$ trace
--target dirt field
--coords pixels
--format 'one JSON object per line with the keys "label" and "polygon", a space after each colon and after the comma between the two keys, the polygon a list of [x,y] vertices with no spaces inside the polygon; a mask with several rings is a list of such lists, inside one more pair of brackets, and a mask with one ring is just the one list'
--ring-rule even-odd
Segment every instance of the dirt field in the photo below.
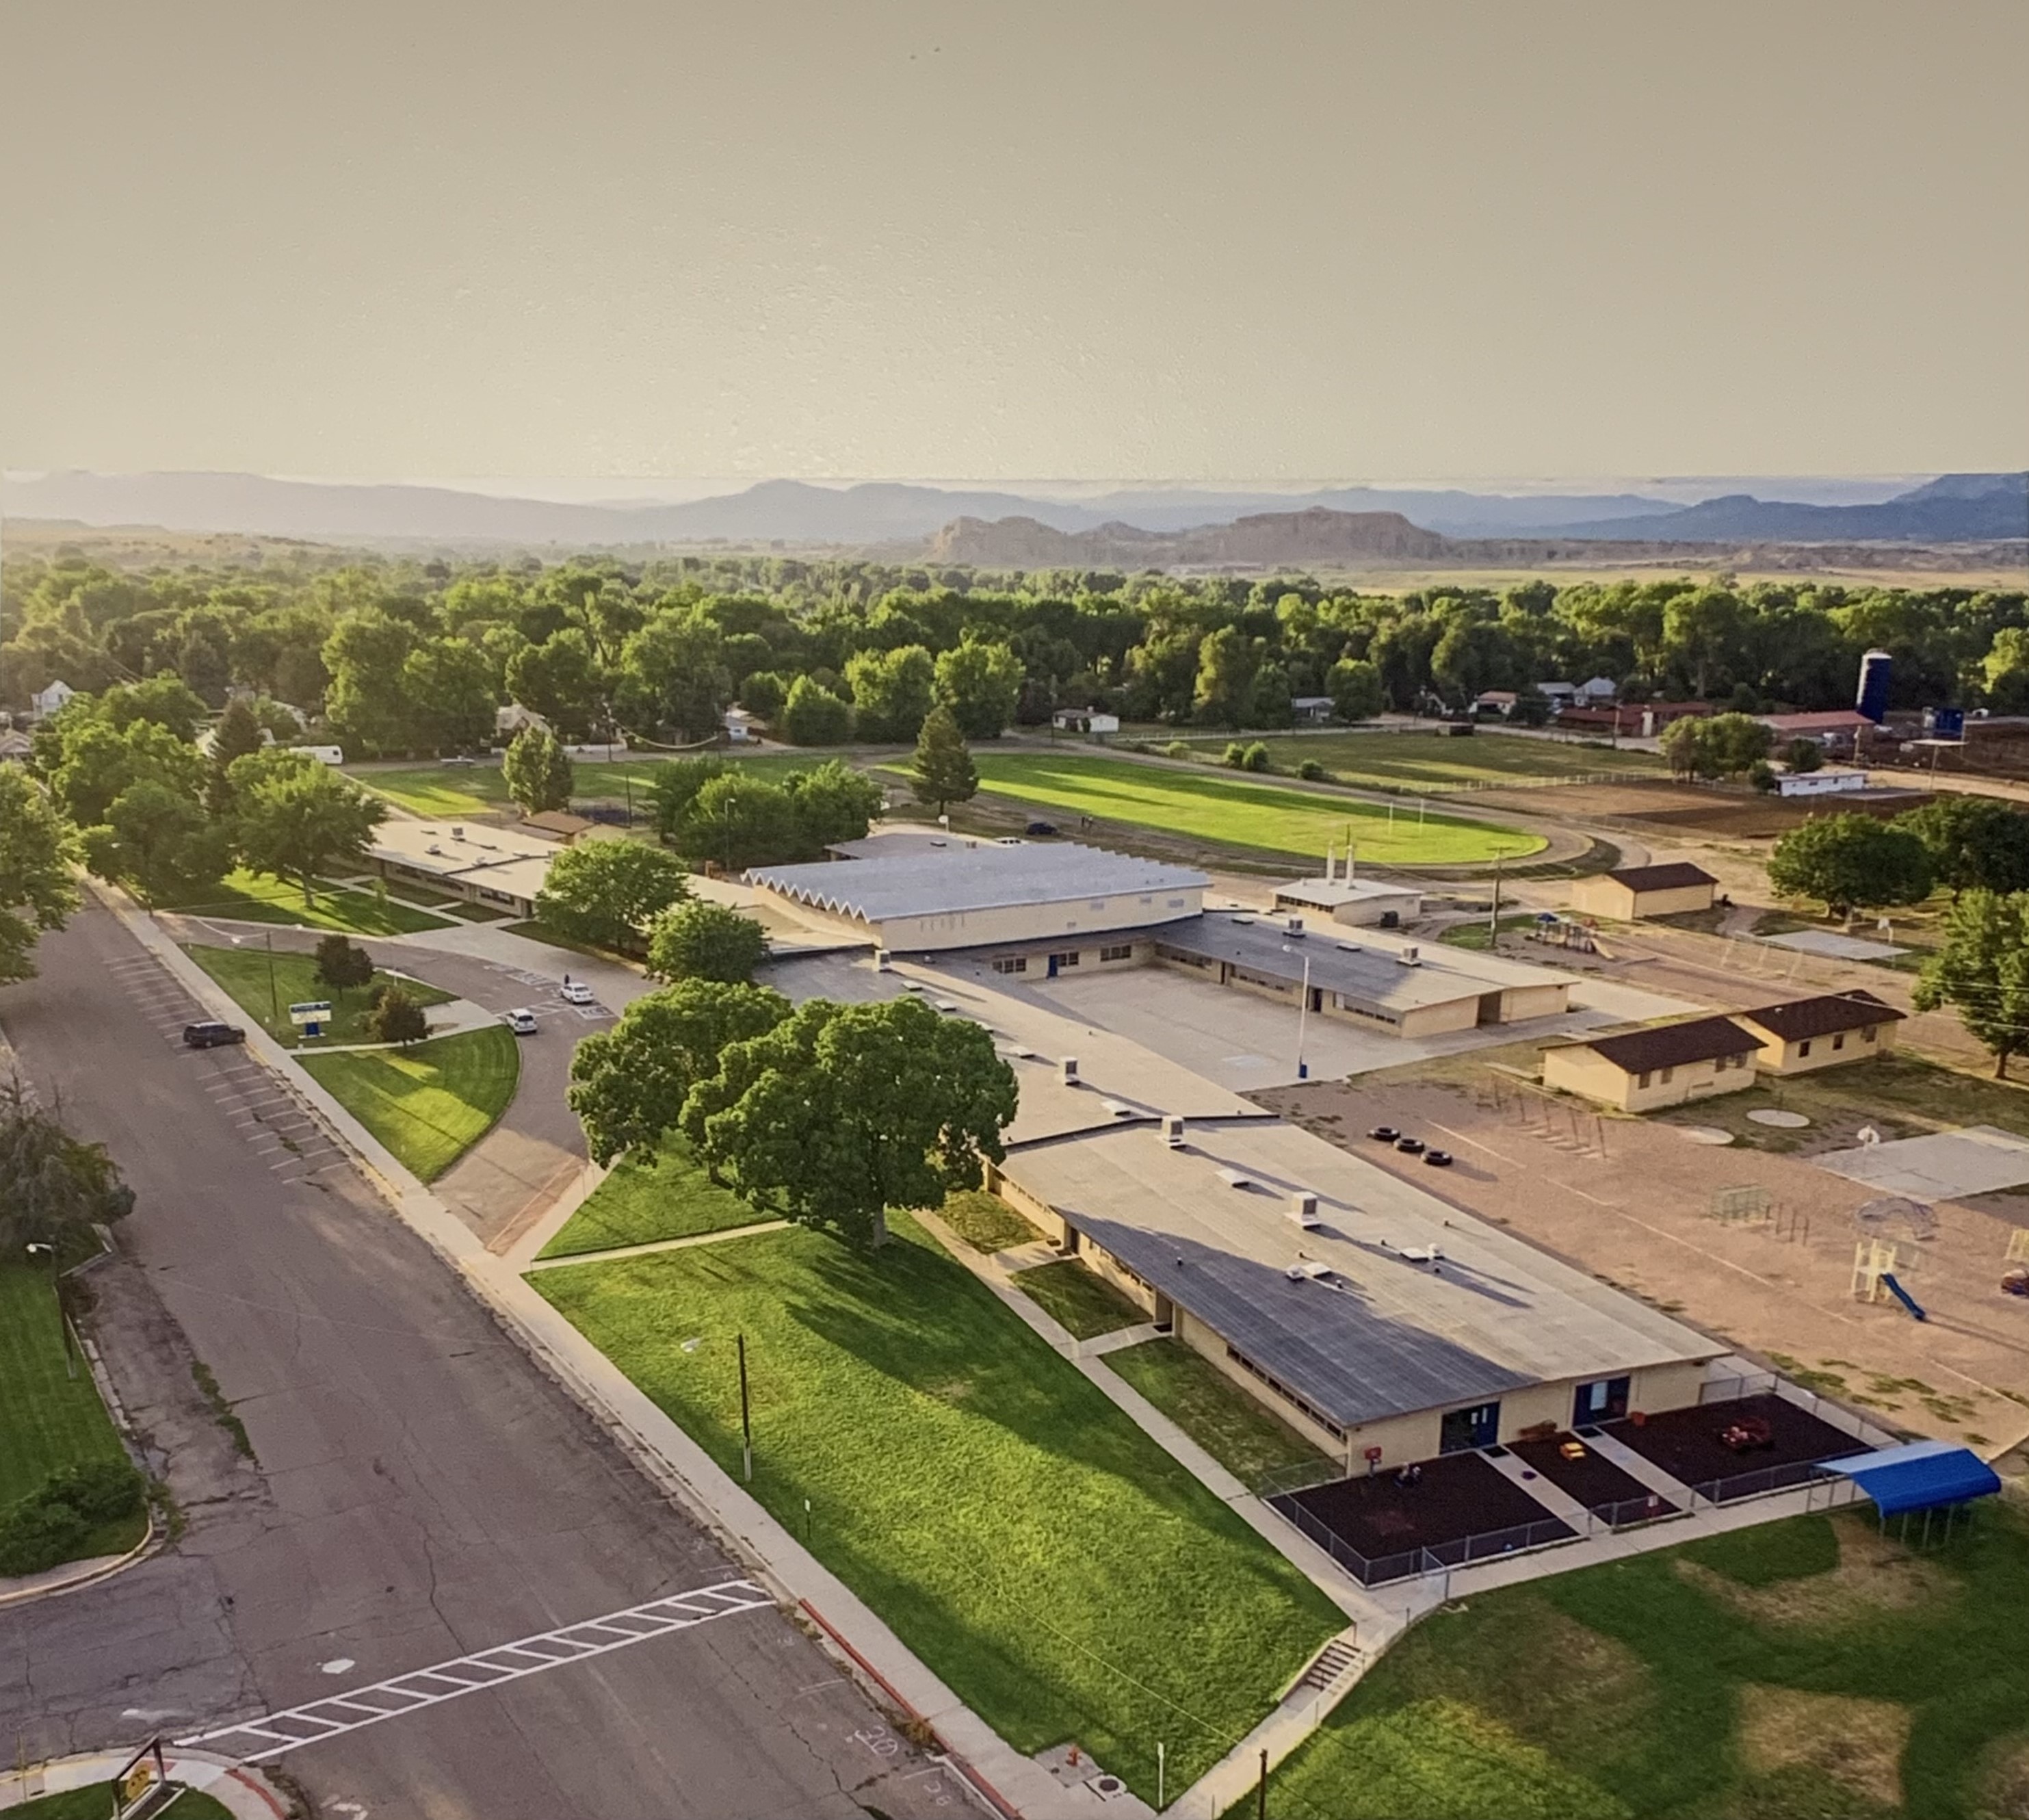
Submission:
{"label": "dirt field", "polygon": [[[1491,789],[1474,793],[1474,800],[1488,806],[1555,816],[1571,824],[1604,823],[1642,831],[1656,839],[1694,842],[1702,840],[1774,839],[1826,808],[1823,801],[1719,791],[1661,780],[1653,783],[1638,782],[1518,791]],[[1838,807],[1888,816],[1919,806],[1930,799],[1926,791],[1909,789],[1841,800]],[[1601,768],[1611,768],[1611,754],[1604,754]]]}
{"label": "dirt field", "polygon": [[[1257,1099],[1468,1211],[1508,1227],[1600,1277],[1701,1327],[1814,1387],[1915,1432],[1964,1439],[1990,1454],[2029,1439],[2029,1302],[2000,1294],[1997,1286],[2011,1224],[1975,1206],[1941,1204],[1938,1235],[1922,1246],[1908,1284],[1931,1317],[1920,1325],[1896,1306],[1856,1303],[1850,1293],[1856,1234],[1851,1216],[1870,1191],[1796,1157],[1697,1143],[1674,1123],[1593,1116],[1504,1085],[1498,1106],[1485,1057],[1257,1094]],[[1441,1176],[1361,1135],[1374,1124],[1389,1124],[1442,1145],[1457,1161]],[[1723,1225],[1708,1213],[1716,1191],[1747,1185],[1767,1190],[1778,1217],[1759,1225]]]}

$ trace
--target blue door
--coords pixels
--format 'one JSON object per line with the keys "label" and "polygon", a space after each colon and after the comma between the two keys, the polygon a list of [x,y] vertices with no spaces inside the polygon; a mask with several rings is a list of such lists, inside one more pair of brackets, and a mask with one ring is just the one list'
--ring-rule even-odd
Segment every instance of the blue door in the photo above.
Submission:
{"label": "blue door", "polygon": [[1573,1427],[1597,1424],[1624,1418],[1628,1411],[1631,1380],[1627,1376],[1578,1384],[1575,1395]]}
{"label": "blue door", "polygon": [[1441,1420],[1441,1452],[1448,1453],[1493,1446],[1497,1442],[1500,1406],[1498,1401],[1446,1413]]}

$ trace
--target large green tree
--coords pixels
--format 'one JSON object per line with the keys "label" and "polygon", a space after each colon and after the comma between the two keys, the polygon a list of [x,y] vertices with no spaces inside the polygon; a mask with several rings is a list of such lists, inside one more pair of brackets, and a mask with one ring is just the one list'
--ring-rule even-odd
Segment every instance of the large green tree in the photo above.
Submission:
{"label": "large green tree", "polygon": [[98,876],[130,886],[150,907],[166,902],[202,901],[217,886],[232,864],[233,838],[230,827],[214,819],[206,804],[165,783],[143,778],[126,788],[108,807],[105,822],[83,831],[83,848],[87,865]]}
{"label": "large green tree", "polygon": [[1894,825],[1917,836],[1930,855],[1937,884],[1957,893],[1975,888],[2005,893],[2029,889],[2029,815],[2001,800],[1968,793],[1947,793],[1895,818]]}
{"label": "large green tree", "polygon": [[758,922],[721,903],[693,898],[678,903],[655,921],[649,943],[646,969],[651,977],[670,982],[695,979],[734,983],[748,982],[769,949],[767,934]]}
{"label": "large green tree", "polygon": [[1994,1078],[2005,1079],[2010,1057],[2029,1045],[2029,892],[2001,893],[1976,887],[1964,892],[1948,912],[1941,943],[1924,962],[1913,999],[1919,1010],[1931,1010],[1947,1004],[1957,1008],[1968,1031],[1995,1056]]}
{"label": "large green tree", "polygon": [[936,662],[935,695],[938,704],[949,710],[969,740],[996,738],[1013,719],[1025,678],[1024,667],[1012,649],[1004,642],[968,638],[940,655]]}
{"label": "large green tree", "polygon": [[853,657],[847,666],[846,679],[851,689],[859,738],[874,743],[906,743],[914,740],[933,704],[937,670],[930,652],[921,645],[910,644],[885,652],[864,652]]}
{"label": "large green tree", "polygon": [[53,795],[73,824],[81,828],[104,823],[113,802],[130,786],[143,780],[168,787],[195,803],[204,800],[211,778],[207,763],[193,746],[154,721],[136,721],[121,730],[97,719],[65,731],[60,761],[50,777]]}
{"label": "large green tree", "polygon": [[866,837],[871,822],[885,809],[885,793],[878,783],[836,759],[808,769],[792,771],[783,782],[795,810],[802,855],[813,860],[821,857],[828,846]]}
{"label": "large green tree", "polygon": [[503,756],[503,778],[510,799],[526,814],[568,808],[574,786],[573,767],[562,745],[547,728],[532,726],[516,734]]}
{"label": "large green tree", "polygon": [[17,767],[0,764],[0,985],[33,976],[32,950],[39,933],[61,930],[80,901],[71,868],[79,856],[72,834],[40,788]]}
{"label": "large green tree", "polygon": [[1380,671],[1375,664],[1347,657],[1334,663],[1326,674],[1326,686],[1333,700],[1334,713],[1341,721],[1355,722],[1378,717],[1387,704]]}
{"label": "large green tree", "polygon": [[1708,778],[1742,775],[1767,758],[1773,739],[1769,729],[1759,719],[1745,714],[1730,712],[1712,716],[1686,716],[1673,721],[1660,736],[1659,747],[1675,771]]}
{"label": "large green tree", "polygon": [[257,870],[297,880],[310,906],[317,875],[328,866],[362,866],[373,831],[387,816],[386,806],[308,754],[275,748],[236,760],[228,773],[236,801],[235,838],[245,864]]}
{"label": "large green tree", "polygon": [[464,752],[487,746],[493,734],[499,703],[491,665],[480,648],[460,638],[442,637],[425,641],[406,655],[402,665],[402,688],[409,708],[410,739],[415,745],[432,752]]}
{"label": "large green tree", "polygon": [[723,634],[711,621],[668,610],[627,637],[620,659],[620,692],[632,722],[672,727],[685,740],[700,740],[712,734],[732,696],[731,675],[725,659]]}
{"label": "large green tree", "polygon": [[808,1001],[767,1034],[726,1046],[714,1075],[695,1084],[685,1101],[680,1126],[697,1154],[756,1209],[840,1233],[852,1242],[877,1246],[886,1241],[886,1209],[937,1205],[951,1190],[979,1186],[985,1164],[1005,1157],[1000,1135],[1016,1110],[1016,1080],[985,1030],[967,1020],[944,1017],[913,997],[876,1005]]}
{"label": "large green tree", "polygon": [[924,721],[913,760],[911,786],[916,798],[941,815],[954,804],[968,801],[977,793],[979,781],[976,767],[956,719],[948,708],[939,706]]}
{"label": "large green tree", "polygon": [[18,1076],[0,1079],[0,1256],[17,1263],[28,1243],[53,1245],[59,1254],[97,1247],[92,1226],[121,1218],[132,1209],[134,1197],[104,1146],[72,1138],[54,1113],[43,1109]]}
{"label": "large green tree", "polygon": [[605,1166],[627,1152],[651,1159],[661,1138],[677,1124],[686,1098],[698,1081],[717,1072],[720,1054],[729,1045],[760,1035],[789,1016],[789,1001],[777,991],[749,985],[692,978],[630,1003],[613,1028],[585,1037],[573,1055],[567,1098],[583,1128],[592,1158]]}
{"label": "large green tree", "polygon": [[797,677],[790,688],[777,722],[781,736],[789,742],[803,747],[844,744],[854,736],[854,719],[851,704],[807,674]]}
{"label": "large green tree", "polygon": [[1833,916],[1844,916],[1854,909],[1919,903],[1932,890],[1931,861],[1923,842],[1916,834],[1862,813],[1847,812],[1811,818],[1776,841],[1767,867],[1771,886],[1786,895],[1819,899]]}
{"label": "large green tree", "polygon": [[687,871],[678,858],[652,845],[625,839],[588,840],[564,849],[551,861],[544,885],[535,901],[537,919],[559,934],[618,952],[637,954],[645,952],[649,927],[660,915],[688,895]]}
{"label": "large green tree", "polygon": [[376,607],[351,613],[337,624],[321,653],[331,678],[326,696],[327,718],[355,758],[361,752],[406,751],[414,741],[413,718],[407,694],[406,665],[418,641],[414,626]]}

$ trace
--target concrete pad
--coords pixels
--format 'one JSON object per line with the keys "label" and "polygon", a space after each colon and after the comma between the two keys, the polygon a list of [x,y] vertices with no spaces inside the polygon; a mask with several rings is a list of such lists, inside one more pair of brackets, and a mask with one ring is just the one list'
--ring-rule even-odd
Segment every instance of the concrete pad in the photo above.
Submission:
{"label": "concrete pad", "polygon": [[1749,1111],[1745,1116],[1749,1120],[1767,1127],[1786,1129],[1801,1129],[1808,1127],[1812,1122],[1806,1115],[1782,1109],[1764,1108]]}
{"label": "concrete pad", "polygon": [[1849,937],[1831,931],[1803,930],[1763,938],[1769,945],[1827,958],[1853,960],[1870,960],[1890,959],[1908,951],[1903,948],[1882,942]]}
{"label": "concrete pad", "polygon": [[1588,975],[1571,990],[1570,1001],[1575,1012],[1596,1013],[1620,1023],[1642,1023],[1671,1016],[1682,1016],[1709,1011],[1708,1006]]}
{"label": "concrete pad", "polygon": [[1957,1131],[1838,1151],[1812,1158],[1819,1168],[1881,1190],[1924,1201],[1960,1198],[2029,1184],[2029,1139],[1992,1127],[1976,1126]]}

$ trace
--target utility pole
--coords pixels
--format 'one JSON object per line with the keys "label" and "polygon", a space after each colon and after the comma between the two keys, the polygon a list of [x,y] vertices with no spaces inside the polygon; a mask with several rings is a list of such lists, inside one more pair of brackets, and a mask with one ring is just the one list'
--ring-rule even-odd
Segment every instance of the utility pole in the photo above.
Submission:
{"label": "utility pole", "polygon": [[271,1028],[278,1029],[280,1022],[279,1002],[271,930],[265,932],[271,1004]]}
{"label": "utility pole", "polygon": [[1257,1794],[1256,1820],[1266,1820],[1266,1796],[1268,1769],[1268,1751],[1264,1747],[1259,1751],[1259,1770]]}
{"label": "utility pole", "polygon": [[740,1390],[744,1481],[751,1484],[752,1478],[752,1449],[748,1380],[744,1332],[736,1336]]}
{"label": "utility pole", "polygon": [[1492,908],[1489,923],[1489,950],[1497,949],[1501,901],[1501,890],[1504,866],[1504,852],[1497,854],[1497,871],[1493,889]]}

